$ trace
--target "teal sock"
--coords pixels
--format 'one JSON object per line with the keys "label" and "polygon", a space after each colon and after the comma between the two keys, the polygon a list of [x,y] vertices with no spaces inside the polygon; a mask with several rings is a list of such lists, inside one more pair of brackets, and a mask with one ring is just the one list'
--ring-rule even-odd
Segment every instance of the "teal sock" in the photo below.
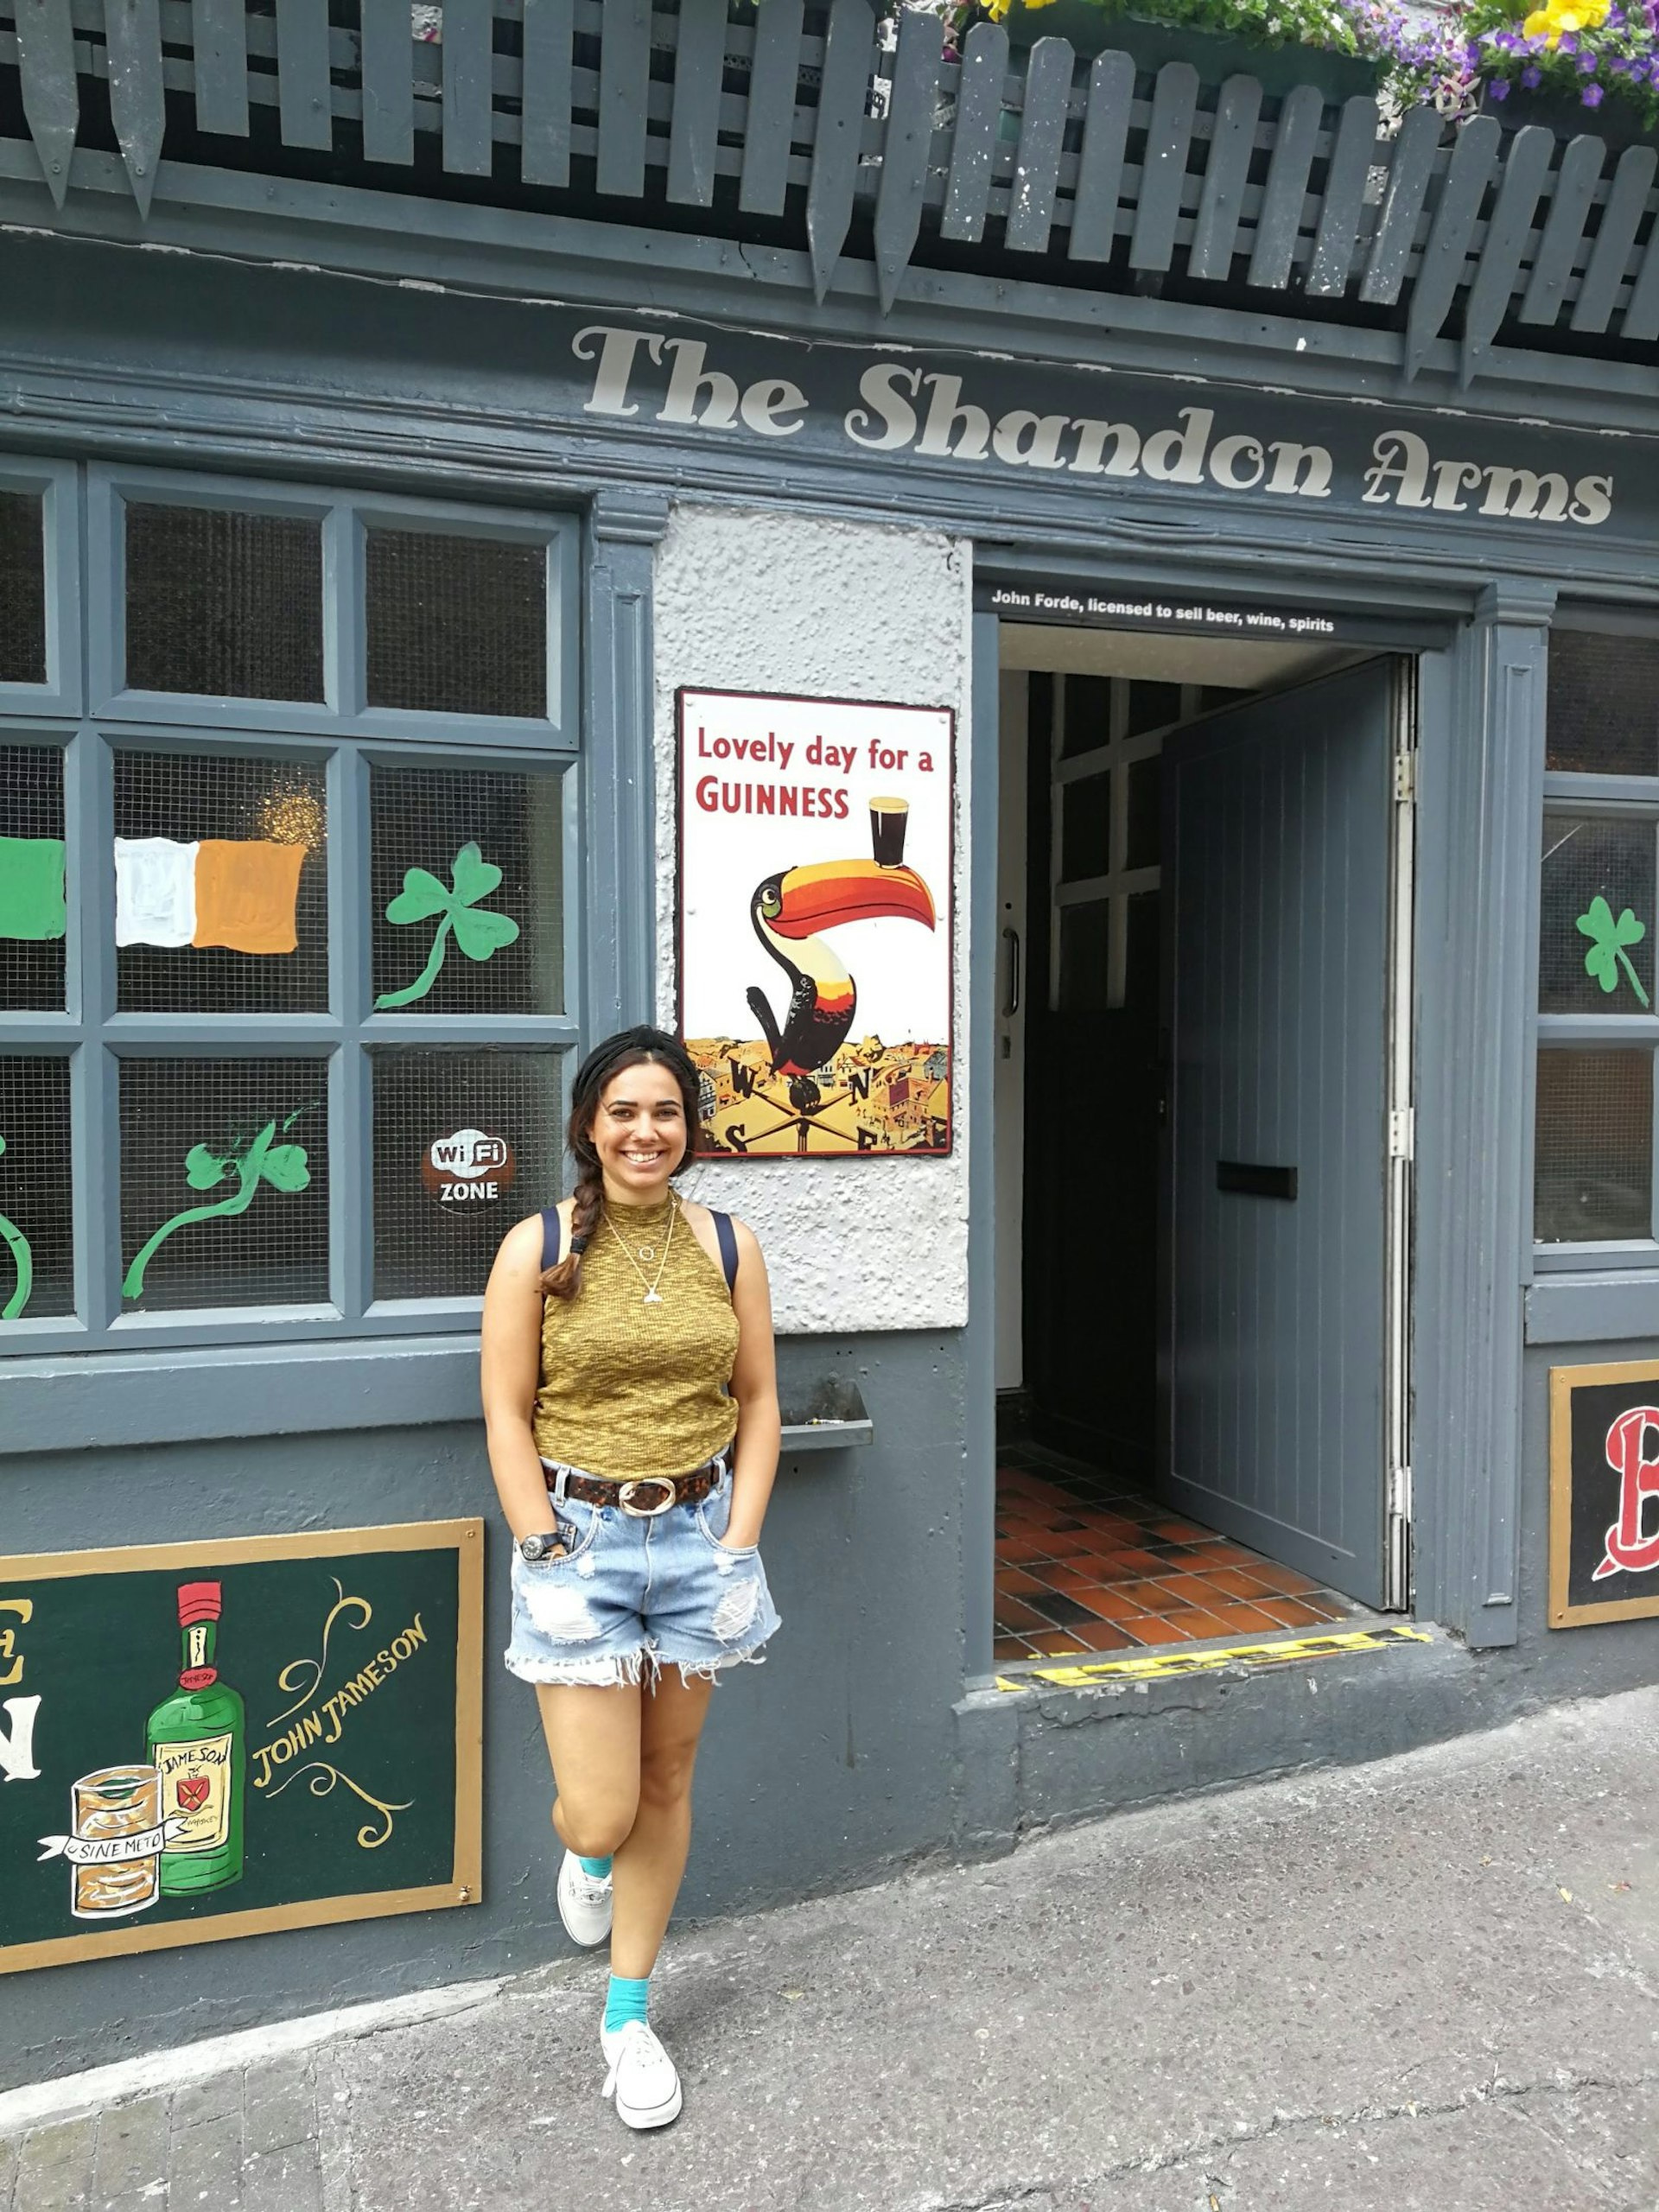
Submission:
{"label": "teal sock", "polygon": [[579,1862],[584,1872],[592,1879],[601,1880],[610,1877],[613,1870],[613,1859],[611,1855],[597,1858],[584,1857],[578,1854]]}
{"label": "teal sock", "polygon": [[627,1979],[612,1974],[609,1980],[603,2025],[607,2033],[615,2033],[633,2019],[645,2023],[648,2018],[649,1979]]}

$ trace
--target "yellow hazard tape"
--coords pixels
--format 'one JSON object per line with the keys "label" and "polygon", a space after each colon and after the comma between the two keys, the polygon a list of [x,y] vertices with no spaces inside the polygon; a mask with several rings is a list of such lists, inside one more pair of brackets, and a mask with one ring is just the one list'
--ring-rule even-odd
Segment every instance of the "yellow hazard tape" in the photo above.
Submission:
{"label": "yellow hazard tape", "polygon": [[1219,1670],[1230,1667],[1265,1669],[1302,1661],[1388,1649],[1402,1643],[1429,1643],[1434,1640],[1429,1633],[1403,1625],[1377,1630],[1357,1630],[1288,1640],[1192,1650],[1160,1649],[1123,1658],[1030,1669],[1018,1676],[997,1675],[995,1687],[1002,1691],[1021,1691],[1038,1682],[1049,1686],[1083,1688],[1111,1681],[1154,1679]]}

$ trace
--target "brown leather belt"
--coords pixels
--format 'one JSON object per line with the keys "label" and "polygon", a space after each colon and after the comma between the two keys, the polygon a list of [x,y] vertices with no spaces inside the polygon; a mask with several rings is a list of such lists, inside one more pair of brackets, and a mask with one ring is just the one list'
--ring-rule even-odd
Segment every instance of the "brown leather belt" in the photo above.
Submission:
{"label": "brown leather belt", "polygon": [[[630,1517],[655,1517],[678,1504],[695,1503],[715,1490],[724,1469],[724,1460],[717,1458],[691,1473],[673,1477],[645,1478],[625,1481],[606,1480],[571,1471],[565,1478],[564,1496],[600,1507],[615,1506]],[[543,1465],[549,1496],[555,1493],[558,1470]]]}

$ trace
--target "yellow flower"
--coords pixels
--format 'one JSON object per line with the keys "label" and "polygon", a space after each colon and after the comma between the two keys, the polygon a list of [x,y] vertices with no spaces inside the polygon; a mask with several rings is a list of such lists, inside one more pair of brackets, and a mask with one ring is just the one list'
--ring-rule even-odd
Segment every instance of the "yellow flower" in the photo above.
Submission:
{"label": "yellow flower", "polygon": [[1547,5],[1529,14],[1522,24],[1523,34],[1529,38],[1544,37],[1552,51],[1564,35],[1598,29],[1606,21],[1611,0],[1547,0]]}
{"label": "yellow flower", "polygon": [[1012,4],[1012,0],[988,0],[988,13],[991,20],[1000,22],[1007,17]]}

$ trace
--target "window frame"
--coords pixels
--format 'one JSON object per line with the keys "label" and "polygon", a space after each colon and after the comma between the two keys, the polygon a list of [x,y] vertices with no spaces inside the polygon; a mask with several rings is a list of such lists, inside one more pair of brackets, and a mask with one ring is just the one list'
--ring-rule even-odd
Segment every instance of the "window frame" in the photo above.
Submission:
{"label": "window frame", "polygon": [[41,494],[47,680],[43,684],[0,683],[0,716],[73,716],[83,711],[80,531],[79,526],[79,487],[75,463],[0,454],[0,490]]}
{"label": "window frame", "polygon": [[[49,707],[37,686],[0,690],[0,742],[32,744],[62,754],[68,906],[63,1009],[0,1011],[0,1052],[69,1060],[75,1311],[72,1316],[20,1318],[0,1329],[0,1376],[10,1360],[61,1353],[325,1343],[360,1348],[475,1328],[482,1294],[377,1300],[373,1294],[372,1052],[380,1046],[423,1045],[547,1051],[557,1054],[560,1135],[584,1026],[584,783],[577,740],[580,671],[570,652],[548,697],[560,721],[377,712],[350,715],[303,702],[213,701],[187,695],[104,694],[120,646],[99,624],[118,621],[125,606],[120,571],[109,562],[117,490],[188,487],[194,501],[295,512],[319,496],[307,489],[153,471],[88,467],[87,534],[48,571],[48,642],[59,588],[58,632],[73,620],[79,650],[48,671],[79,676],[83,651],[95,710],[60,683]],[[139,1011],[118,1008],[113,868],[99,865],[113,843],[116,754],[128,751],[307,760],[325,765],[328,952],[327,1007],[301,1013]],[[329,1295],[322,1304],[120,1311],[119,1062],[126,1058],[232,1059],[311,1057],[327,1062]],[[561,811],[563,1012],[510,1014],[374,1012],[369,888],[372,772],[378,767],[532,773],[556,779]],[[394,516],[400,526],[476,528],[487,517],[511,537],[545,543],[550,550],[550,639],[575,645],[580,518],[567,514],[499,512],[463,504],[329,493],[333,517]],[[22,476],[73,491],[74,463],[0,471],[0,486]]]}
{"label": "window frame", "polygon": [[[577,515],[411,499],[262,479],[204,476],[197,472],[87,465],[88,691],[92,711],[103,721],[164,721],[171,727],[332,732],[348,727],[359,734],[401,741],[429,736],[453,746],[498,747],[505,741],[570,755],[578,749],[580,727],[579,607],[581,524]],[[135,503],[199,507],[316,520],[321,531],[323,701],[313,702],[232,698],[128,689],[125,683],[124,506]],[[547,560],[546,715],[541,717],[490,716],[372,708],[366,702],[365,537],[377,526],[543,545]]]}
{"label": "window frame", "polygon": [[[1538,1275],[1622,1274],[1630,1278],[1659,1273],[1659,990],[1649,1013],[1621,1014],[1545,1012],[1539,1004],[1541,984],[1534,977],[1533,1138],[1529,1151],[1533,1268]],[[1539,1053],[1573,1049],[1647,1051],[1655,1062],[1649,1164],[1651,1235],[1647,1238],[1545,1242],[1536,1236],[1536,1065]],[[1541,870],[1543,824],[1554,811],[1650,823],[1656,832],[1655,931],[1659,934],[1659,775],[1643,777],[1550,770],[1545,754],[1536,841]],[[1559,608],[1550,631],[1638,638],[1659,645],[1659,618],[1627,609]],[[1548,672],[1546,669],[1546,747],[1548,744]],[[1535,931],[1535,962],[1541,951]],[[1541,889],[1537,929],[1541,931]]]}
{"label": "window frame", "polygon": [[[1065,909],[1105,905],[1108,910],[1106,1011],[1122,1010],[1128,997],[1129,908],[1135,897],[1161,891],[1161,861],[1131,867],[1128,858],[1130,824],[1129,789],[1134,767],[1160,757],[1168,737],[1201,717],[1206,710],[1200,702],[1207,687],[1196,682],[1178,683],[1179,706],[1173,720],[1128,731],[1133,685],[1154,679],[1115,675],[1096,679],[1109,684],[1108,736],[1101,745],[1067,757],[1064,751],[1071,683],[1081,671],[1061,671],[1057,690],[1049,766],[1051,790],[1058,804],[1051,804],[1049,1008],[1057,1013],[1060,1007],[1062,917]],[[1093,780],[1103,774],[1109,776],[1107,869],[1095,875],[1068,880],[1063,874],[1065,793],[1070,785]]]}

